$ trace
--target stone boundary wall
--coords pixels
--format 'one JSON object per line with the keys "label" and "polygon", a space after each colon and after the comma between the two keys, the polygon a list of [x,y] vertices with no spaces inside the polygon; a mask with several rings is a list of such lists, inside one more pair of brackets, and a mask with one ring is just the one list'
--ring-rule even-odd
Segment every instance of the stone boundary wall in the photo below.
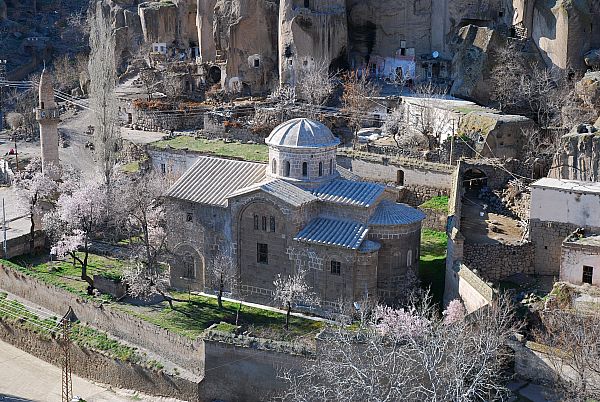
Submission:
{"label": "stone boundary wall", "polygon": [[420,209],[425,213],[426,217],[422,224],[422,229],[428,229],[437,231],[446,232],[448,216],[447,213],[448,212],[431,209]]}
{"label": "stone boundary wall", "polygon": [[463,251],[463,263],[483,277],[491,281],[497,281],[517,273],[534,274],[534,247],[532,243],[526,242],[525,243],[512,245],[508,244],[473,244],[465,243]]}
{"label": "stone boundary wall", "polygon": [[458,263],[451,269],[446,269],[446,291],[444,295],[444,301],[447,303],[454,299],[459,298],[463,301],[466,311],[471,313],[487,305],[493,301],[494,295],[494,290],[489,284],[484,281],[473,271],[463,264]]}
{"label": "stone boundary wall", "polygon": [[202,129],[204,126],[204,112],[196,110],[188,112],[182,111],[153,111],[132,109],[127,112],[132,114],[132,120],[131,124],[133,128],[149,131],[172,130]]}
{"label": "stone boundary wall", "polygon": [[[136,364],[120,361],[96,351],[85,348],[73,343],[70,349],[71,366],[74,374],[87,379],[120,388],[135,390],[151,395],[156,395],[181,399],[190,401],[199,399],[199,383],[167,374],[162,371],[155,371]],[[48,335],[34,332],[4,321],[0,321],[0,339],[38,358],[58,367],[62,364],[63,351],[58,341]]]}
{"label": "stone boundary wall", "polygon": [[149,350],[180,366],[185,368],[198,375],[204,375],[204,356],[203,343],[199,341],[194,341],[166,330],[119,310],[109,304],[101,304],[81,298],[57,287],[43,283],[10,267],[0,265],[0,288],[50,310],[59,316],[63,315],[70,305],[78,319],[114,336]]}
{"label": "stone boundary wall", "polygon": [[[195,397],[183,397],[184,400],[205,400],[258,401],[265,400],[265,395],[278,392],[284,383],[277,377],[283,369],[295,370],[301,366],[309,353],[303,354],[293,347],[286,348],[285,343],[249,337],[237,337],[237,343],[229,344],[216,340],[199,338],[193,341],[120,311],[109,305],[99,305],[94,302],[82,299],[64,290],[41,282],[36,279],[23,274],[10,267],[0,265],[0,289],[4,290],[61,315],[71,306],[79,320],[127,342],[144,348],[182,367],[203,378],[199,384],[181,379],[171,380],[162,374],[149,372],[148,381],[157,381],[160,390],[163,383],[176,389],[174,391]],[[75,372],[83,377],[121,387],[137,389],[155,395],[151,388],[136,388],[132,385],[138,380],[128,370],[135,368],[141,377],[147,372],[136,366],[126,368],[127,364],[115,362],[101,362],[99,367],[106,367],[110,374],[103,378],[96,377],[91,363],[89,371]],[[45,359],[23,343],[23,349],[51,363],[60,365],[60,362]],[[190,384],[197,384],[196,394],[192,393]],[[120,372],[125,378],[119,380]],[[268,350],[276,346],[278,350]]]}
{"label": "stone boundary wall", "polygon": [[[30,241],[29,232],[18,237],[12,238],[7,240],[7,255],[4,255],[4,251],[2,247],[0,247],[0,258],[6,259],[20,256],[26,254],[30,252],[29,245],[29,239]],[[39,231],[35,233],[34,240],[34,247],[36,250],[45,247],[46,237]],[[29,220],[29,217],[25,218]]]}

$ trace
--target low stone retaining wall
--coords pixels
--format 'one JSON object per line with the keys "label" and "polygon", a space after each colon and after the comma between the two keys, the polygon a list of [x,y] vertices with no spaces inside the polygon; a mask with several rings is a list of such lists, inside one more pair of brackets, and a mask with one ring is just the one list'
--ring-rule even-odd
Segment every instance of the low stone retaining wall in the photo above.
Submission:
{"label": "low stone retaining wall", "polygon": [[534,248],[532,243],[526,242],[525,243],[513,245],[509,244],[473,244],[465,243],[463,253],[463,261],[470,269],[477,270],[485,279],[493,281],[497,281],[517,273],[534,274]]}
{"label": "low stone retaining wall", "polygon": [[194,341],[166,330],[119,310],[113,306],[84,299],[52,285],[48,285],[7,266],[0,266],[0,288],[8,292],[46,308],[61,316],[71,307],[78,319],[127,342],[134,344],[149,350],[182,367],[198,375],[204,375],[204,364],[203,345],[202,341]]}
{"label": "low stone retaining wall", "polygon": [[[161,371],[152,370],[136,364],[116,360],[96,351],[72,344],[70,351],[72,373],[81,377],[120,388],[135,390],[148,394],[176,398],[189,401],[199,400],[199,383],[169,375]],[[40,359],[59,367],[61,366],[63,353],[61,346],[57,340],[45,334],[40,334],[11,323],[0,320],[0,339]]]}

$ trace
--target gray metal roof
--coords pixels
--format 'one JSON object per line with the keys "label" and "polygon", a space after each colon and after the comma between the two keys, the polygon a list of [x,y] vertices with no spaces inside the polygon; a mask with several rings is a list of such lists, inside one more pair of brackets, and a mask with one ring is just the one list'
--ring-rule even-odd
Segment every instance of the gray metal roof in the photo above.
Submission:
{"label": "gray metal roof", "polygon": [[382,200],[369,220],[369,225],[406,225],[422,221],[427,216],[421,211],[401,203],[397,203],[387,200]]}
{"label": "gray metal roof", "polygon": [[298,233],[294,240],[319,245],[340,247],[355,250],[357,250],[367,235],[369,230],[367,226],[355,221],[331,219],[331,218],[318,217],[310,222],[307,226]]}
{"label": "gray metal roof", "polygon": [[364,240],[366,241],[363,241],[358,250],[359,252],[364,253],[372,253],[379,250],[380,249],[382,245],[378,242],[373,241],[369,240]]}
{"label": "gray metal roof", "polygon": [[223,207],[227,207],[227,199],[229,195],[241,189],[265,180],[266,174],[266,165],[262,164],[240,161],[209,157],[199,157],[192,167],[180,178],[176,181],[166,194],[169,197],[192,202]]}
{"label": "gray metal roof", "polygon": [[340,177],[347,180],[358,181],[361,179],[359,175],[354,174],[352,171],[341,166],[337,165],[336,169],[340,175]]}
{"label": "gray metal roof", "polygon": [[341,179],[332,181],[314,190],[313,194],[323,201],[355,206],[359,206],[368,208],[375,202],[384,191],[385,187],[383,185],[369,182],[360,182],[345,180]]}
{"label": "gray metal roof", "polygon": [[228,198],[229,198],[257,191],[262,191],[271,195],[272,195],[293,206],[298,207],[311,202],[318,200],[317,198],[310,193],[292,184],[282,180],[273,180],[265,182],[261,182],[239,190],[231,194]]}
{"label": "gray metal roof", "polygon": [[300,118],[290,120],[280,125],[273,130],[269,137],[265,140],[266,144],[277,147],[298,148],[311,148],[332,147],[340,144],[340,140],[333,135],[329,128],[319,122],[304,118]]}

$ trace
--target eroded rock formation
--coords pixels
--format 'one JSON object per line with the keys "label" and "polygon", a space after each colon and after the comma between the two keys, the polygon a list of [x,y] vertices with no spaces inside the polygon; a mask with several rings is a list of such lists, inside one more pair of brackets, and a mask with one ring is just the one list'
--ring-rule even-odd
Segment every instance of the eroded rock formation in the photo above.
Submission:
{"label": "eroded rock formation", "polygon": [[580,125],[576,127],[568,134],[562,137],[560,149],[555,156],[549,176],[554,178],[587,181],[600,181],[600,118],[595,125]]}

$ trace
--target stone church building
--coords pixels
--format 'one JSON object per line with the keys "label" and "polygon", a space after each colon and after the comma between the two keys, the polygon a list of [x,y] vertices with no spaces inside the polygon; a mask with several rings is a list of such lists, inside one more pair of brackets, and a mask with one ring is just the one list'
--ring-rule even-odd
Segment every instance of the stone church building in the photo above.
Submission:
{"label": "stone church building", "polygon": [[391,300],[400,293],[407,272],[418,268],[420,249],[421,223],[425,216],[421,211],[397,202],[399,189],[379,184],[361,181],[349,171],[336,165],[336,151],[339,141],[324,124],[307,119],[293,119],[276,128],[267,139],[270,163],[264,164],[202,156],[167,192],[168,205],[172,209],[170,224],[172,248],[178,256],[171,269],[172,285],[183,290],[212,290],[207,270],[218,251],[230,253],[239,271],[242,292],[249,301],[270,302],[276,274],[289,275],[302,266],[307,270],[307,281],[326,306],[341,299],[351,301],[375,295]]}

